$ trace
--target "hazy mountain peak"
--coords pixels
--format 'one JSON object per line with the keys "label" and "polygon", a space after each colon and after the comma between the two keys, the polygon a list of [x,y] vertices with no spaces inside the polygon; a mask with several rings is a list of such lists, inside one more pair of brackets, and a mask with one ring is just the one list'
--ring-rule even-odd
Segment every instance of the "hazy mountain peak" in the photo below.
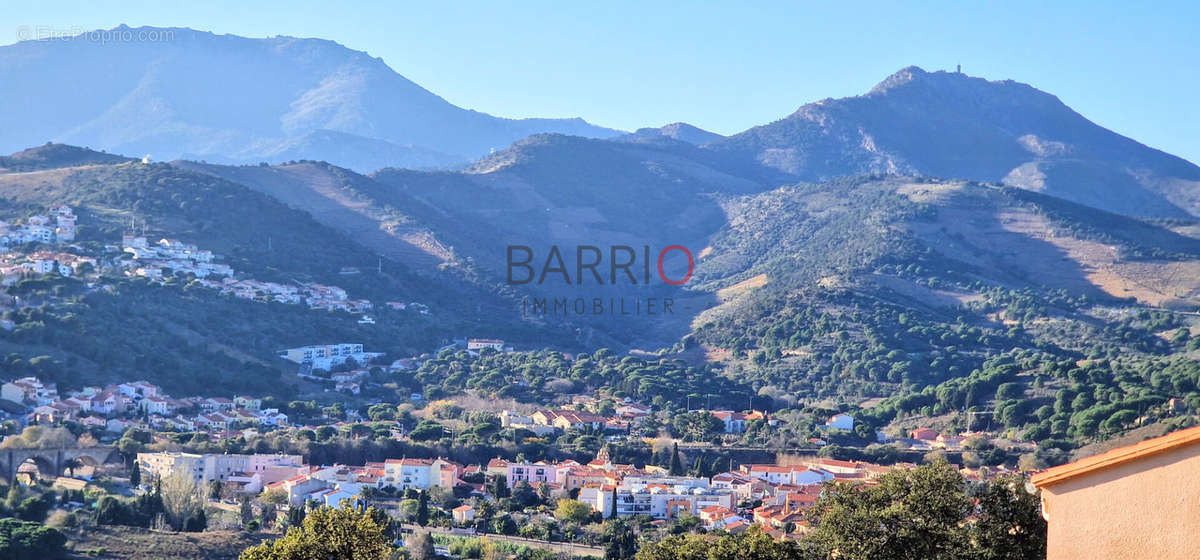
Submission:
{"label": "hazy mountain peak", "polygon": [[688,123],[676,122],[656,128],[647,127],[641,128],[623,138],[630,140],[658,139],[667,138],[694,145],[704,145],[724,138],[724,136],[704,130]]}
{"label": "hazy mountain peak", "polygon": [[[134,154],[152,153],[159,160],[185,156],[228,162],[258,162],[283,152],[279,146],[303,147],[309,151],[293,155],[306,159],[321,159],[350,166],[361,164],[317,149],[322,143],[297,141],[317,131],[331,131],[360,138],[380,146],[390,145],[416,148],[415,153],[437,153],[440,160],[471,160],[533,133],[552,132],[592,137],[611,137],[619,132],[591,125],[580,119],[507,119],[457,107],[393,71],[383,60],[328,40],[290,37],[249,38],[190,29],[124,26],[105,31],[157,39],[102,42],[82,38],[48,41],[26,41],[0,48],[0,97],[28,99],[28,103],[0,106],[0,151],[10,151],[52,140]],[[394,166],[422,165],[424,161],[404,159],[384,162]],[[376,154],[404,154],[400,150],[378,149]],[[84,95],[77,84],[91,84]]]}
{"label": "hazy mountain peak", "polygon": [[880,82],[869,91],[872,93],[882,93],[888,90],[911,82],[929,74],[918,66],[912,65],[907,67],[903,68],[892,74]]}

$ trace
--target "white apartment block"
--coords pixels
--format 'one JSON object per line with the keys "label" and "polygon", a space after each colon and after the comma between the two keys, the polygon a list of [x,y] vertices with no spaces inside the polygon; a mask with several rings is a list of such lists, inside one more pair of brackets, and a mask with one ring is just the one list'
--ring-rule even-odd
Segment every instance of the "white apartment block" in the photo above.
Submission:
{"label": "white apartment block", "polygon": [[307,346],[282,350],[278,352],[279,357],[298,364],[309,363],[316,369],[327,369],[344,363],[351,358],[361,364],[381,355],[381,353],[363,352],[363,344],[349,343],[339,343],[341,344]]}
{"label": "white apartment block", "polygon": [[302,466],[302,458],[298,455],[274,454],[200,454],[169,452],[139,453],[137,459],[143,475],[164,479],[176,474],[182,473],[192,477],[197,483],[206,484],[214,480],[225,481],[235,478],[243,478],[247,475],[260,474],[265,482],[274,477],[267,476],[281,467],[298,468]]}
{"label": "white apartment block", "polygon": [[701,510],[715,506],[733,509],[737,500],[736,492],[726,489],[714,489],[701,486],[674,485],[655,483],[631,482],[628,478],[617,487],[589,486],[580,490],[579,500],[589,504],[604,517],[627,517],[639,515],[648,515],[656,519],[673,519],[684,513],[698,515]]}
{"label": "white apartment block", "polygon": [[473,338],[467,341],[467,349],[471,351],[479,351],[488,348],[499,351],[503,351],[504,341],[499,339]]}
{"label": "white apartment block", "polygon": [[401,490],[406,490],[410,488],[421,490],[427,489],[433,486],[453,487],[460,473],[457,465],[441,459],[389,459],[384,462],[384,476],[380,481],[380,487],[392,486]]}
{"label": "white apartment block", "polygon": [[816,468],[804,465],[785,466],[752,464],[743,466],[743,470],[748,476],[774,484],[804,485],[819,484],[834,478],[834,473],[821,468]]}
{"label": "white apartment block", "polygon": [[525,482],[534,487],[541,483],[557,483],[558,468],[554,465],[543,462],[531,463],[524,463],[510,462],[507,466],[506,479],[507,485],[510,489],[520,482]]}

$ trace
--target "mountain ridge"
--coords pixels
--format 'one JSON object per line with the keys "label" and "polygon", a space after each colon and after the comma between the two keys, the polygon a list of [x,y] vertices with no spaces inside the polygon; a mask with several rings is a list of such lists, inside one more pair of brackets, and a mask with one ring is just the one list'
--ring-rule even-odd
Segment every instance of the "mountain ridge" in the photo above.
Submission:
{"label": "mountain ridge", "polygon": [[[0,151],[16,150],[48,139],[168,160],[185,156],[254,164],[297,144],[295,140],[315,131],[328,130],[402,146],[417,147],[464,162],[536,132],[564,132],[586,136],[611,137],[620,133],[588,124],[581,119],[508,119],[457,107],[392,70],[383,60],[327,40],[280,36],[258,39],[179,28],[110,29],[152,33],[171,40],[97,43],[78,38],[20,42],[0,49],[0,95],[25,101],[0,110],[0,119],[12,125],[0,134]],[[336,159],[319,150],[288,153],[293,159]],[[77,83],[92,84],[86,100],[76,100]],[[399,154],[388,165],[407,166],[415,163]]]}
{"label": "mountain ridge", "polygon": [[864,173],[916,174],[1004,183],[1055,195],[1102,209],[1153,217],[1180,217],[1200,214],[1200,166],[1142,144],[1092,123],[1051,94],[1014,80],[992,81],[955,72],[928,72],[911,65],[889,76],[863,95],[808,103],[782,119],[747,130],[711,144],[711,149],[738,153],[806,180],[823,180]]}

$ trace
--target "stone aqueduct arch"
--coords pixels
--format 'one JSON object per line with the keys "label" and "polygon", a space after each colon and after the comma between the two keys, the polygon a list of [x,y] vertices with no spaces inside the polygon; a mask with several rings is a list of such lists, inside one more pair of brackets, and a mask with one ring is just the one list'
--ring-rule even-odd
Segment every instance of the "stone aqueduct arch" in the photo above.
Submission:
{"label": "stone aqueduct arch", "polygon": [[[82,448],[24,449],[0,449],[0,479],[10,482],[15,478],[17,470],[22,464],[31,459],[38,465],[39,471],[44,476],[55,476],[62,475],[66,470],[66,463],[72,459],[78,459],[86,464],[102,465],[114,460],[119,455],[114,446],[95,446]],[[52,467],[51,472],[43,469],[47,466]]]}

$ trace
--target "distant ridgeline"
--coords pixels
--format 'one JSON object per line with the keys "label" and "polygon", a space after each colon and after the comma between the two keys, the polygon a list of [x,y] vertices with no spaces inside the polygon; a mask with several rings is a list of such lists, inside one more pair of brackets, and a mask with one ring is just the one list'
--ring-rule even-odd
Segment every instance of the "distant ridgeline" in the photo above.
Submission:
{"label": "distant ridgeline", "polygon": [[[465,335],[503,338],[519,348],[567,352],[459,357],[452,351],[431,360],[394,390],[452,395],[468,392],[539,402],[563,386],[666,401],[709,392],[769,399],[775,410],[821,401],[849,408],[871,403],[856,416],[871,429],[918,414],[969,429],[982,417],[987,425],[1064,449],[1135,426],[1185,415],[1198,407],[1193,331],[1200,303],[1198,167],[1097,126],[1053,97],[1028,85],[910,67],[901,70],[864,95],[808,104],[783,119],[725,138],[679,123],[622,136],[575,121],[508,121],[486,141],[454,154],[488,155],[457,170],[415,171],[402,160],[366,175],[321,160],[237,166],[188,161],[156,164],[53,143],[0,159],[0,207],[15,228],[38,210],[65,203],[78,215],[77,254],[96,260],[95,270],[68,277],[23,277],[6,289],[8,367],[73,383],[104,375],[148,378],[175,392],[254,391],[288,393],[274,351],[330,340],[356,340],[393,358],[417,357]],[[577,267],[582,251],[564,259],[573,281],[507,282],[513,245],[544,259],[554,247],[682,247],[661,262],[668,278],[689,269],[686,283],[620,283]],[[240,286],[209,284],[194,261],[160,279],[132,253],[145,275],[120,275],[108,246],[117,242],[148,227],[147,245],[159,237],[218,254]],[[448,129],[476,131],[493,117],[465,116],[373,60],[321,43],[322,56],[296,71],[327,77],[329,60],[346,60],[387,78],[384,89],[450,120],[407,130],[441,146],[459,145]],[[670,316],[522,313],[524,301],[669,298]],[[279,301],[318,287],[344,290],[347,299],[371,303],[372,322],[360,321],[366,305],[319,310]],[[362,117],[365,128],[399,125],[374,105],[378,93],[347,86],[356,94],[326,101]],[[330,144],[355,129],[290,143],[340,162]],[[117,90],[159,70],[139,62],[111,82]],[[194,48],[206,53],[222,43],[243,48],[253,40],[202,36]],[[261,98],[316,101],[267,81]],[[54,46],[21,45],[14,52],[63,56]],[[604,347],[648,352],[620,358],[590,355]],[[124,145],[141,146],[150,141],[125,129]],[[426,314],[382,303],[421,302]],[[189,93],[170,88],[156,95],[181,100]],[[207,122],[210,116],[179,114],[179,122]],[[13,114],[7,140],[23,127]],[[318,124],[290,114],[300,129]],[[175,52],[160,64],[178,64]]]}

